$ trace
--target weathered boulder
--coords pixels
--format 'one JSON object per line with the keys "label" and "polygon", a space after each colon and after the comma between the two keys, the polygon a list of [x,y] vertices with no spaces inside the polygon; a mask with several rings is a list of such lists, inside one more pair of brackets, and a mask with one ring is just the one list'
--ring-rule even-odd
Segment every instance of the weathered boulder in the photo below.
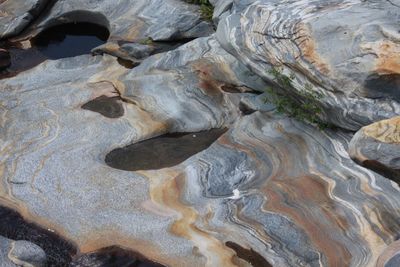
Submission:
{"label": "weathered boulder", "polygon": [[[397,21],[392,18],[400,16],[400,5],[395,4],[399,1],[365,1],[357,0],[345,1],[341,0],[323,1],[289,1],[269,0],[253,1],[242,0],[234,2],[229,11],[224,13],[217,29],[217,36],[222,46],[264,79],[273,82],[279,80],[271,69],[276,68],[280,74],[292,79],[290,88],[284,88],[287,95],[301,99],[305,92],[317,92],[323,97],[316,100],[324,111],[318,114],[324,120],[346,129],[357,130],[361,127],[380,120],[390,118],[400,114],[400,94],[398,89],[400,80],[400,35]],[[227,2],[220,0],[218,4]]]}
{"label": "weathered boulder", "polygon": [[41,267],[45,266],[46,260],[46,255],[44,251],[38,246],[30,242],[26,241],[14,241],[0,236],[0,261],[2,267]]}
{"label": "weathered boulder", "polygon": [[364,127],[357,132],[352,139],[349,148],[349,154],[355,161],[363,166],[371,169],[391,179],[400,184],[400,117],[396,117],[391,119],[380,121]]}
{"label": "weathered boulder", "polygon": [[20,33],[38,14],[44,7],[48,0],[0,0],[0,39],[16,35]]}

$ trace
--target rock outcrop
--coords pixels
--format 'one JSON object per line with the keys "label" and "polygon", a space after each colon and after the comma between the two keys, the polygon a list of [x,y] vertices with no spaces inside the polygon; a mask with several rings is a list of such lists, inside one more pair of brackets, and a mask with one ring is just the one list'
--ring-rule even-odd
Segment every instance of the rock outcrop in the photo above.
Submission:
{"label": "rock outcrop", "polygon": [[[393,18],[400,15],[400,5],[395,1],[365,1],[357,0],[345,1],[341,0],[327,1],[295,1],[264,0],[260,1],[235,1],[235,5],[223,14],[218,26],[217,37],[224,48],[248,66],[261,77],[272,82],[277,79],[270,72],[271,68],[277,68],[284,75],[293,77],[292,86],[286,93],[300,99],[303,93],[309,91],[318,92],[323,97],[317,101],[323,110],[319,116],[325,121],[346,129],[355,130],[379,120],[387,119],[400,114],[400,97],[398,88],[400,79],[400,58],[398,57],[400,49],[400,35],[397,22]],[[219,0],[217,5],[227,7],[231,1]]]}
{"label": "rock outcrop", "polygon": [[[56,24],[74,21],[95,23],[107,27],[111,33],[108,42],[94,50],[102,55],[84,55],[56,60],[49,60],[0,82],[0,204],[15,207],[25,218],[70,240],[82,256],[74,259],[77,266],[83,262],[102,262],[104,250],[123,257],[130,253],[117,247],[138,252],[139,259],[148,258],[157,266],[326,266],[386,266],[398,260],[395,252],[400,231],[400,187],[385,177],[354,162],[370,158],[390,168],[397,165],[398,119],[386,120],[361,129],[356,135],[351,131],[376,121],[400,115],[398,92],[387,87],[397,80],[396,60],[389,64],[399,43],[395,23],[388,15],[400,13],[395,1],[292,1],[214,0],[214,23],[218,23],[216,34],[212,34],[212,24],[200,20],[199,7],[176,0],[120,0],[116,1],[60,0],[17,39],[22,40]],[[322,129],[276,112],[274,105],[266,103],[269,94],[259,94],[269,87],[286,92],[288,97],[301,99],[303,90],[315,91],[324,96],[317,101],[322,108],[321,119],[344,128]],[[184,135],[189,144],[206,138],[197,132],[217,131],[201,150],[181,158],[171,167],[163,157],[181,157],[184,144],[178,137]],[[152,163],[144,167],[129,156],[127,146],[153,144],[142,157]],[[284,85],[269,71],[272,67],[291,80],[290,87]],[[176,150],[157,147],[167,134]],[[118,151],[123,165],[110,164],[111,151]],[[131,68],[122,66],[115,56],[133,61]],[[386,51],[379,44],[389,44]]]}
{"label": "rock outcrop", "polygon": [[400,117],[396,117],[394,118],[377,122],[363,128],[357,132],[350,143],[349,152],[350,156],[358,163],[377,172],[382,174],[400,184]]}

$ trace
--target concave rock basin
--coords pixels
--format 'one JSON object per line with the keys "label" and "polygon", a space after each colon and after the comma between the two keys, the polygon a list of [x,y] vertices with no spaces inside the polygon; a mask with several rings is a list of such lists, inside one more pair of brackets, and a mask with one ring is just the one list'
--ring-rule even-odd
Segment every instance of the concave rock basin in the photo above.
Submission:
{"label": "concave rock basin", "polygon": [[11,42],[0,44],[0,48],[5,48],[10,52],[11,58],[11,63],[9,67],[0,72],[0,78],[10,77],[22,71],[30,69],[46,60],[53,60],[87,54],[90,54],[92,49],[105,43],[109,36],[109,31],[105,27],[90,23],[67,23],[47,28],[30,40],[31,47],[26,49],[22,48],[22,44],[18,42],[14,43]]}
{"label": "concave rock basin", "polygon": [[90,54],[92,49],[105,43],[109,36],[109,31],[104,27],[90,23],[69,23],[65,24],[62,24],[48,28],[41,32],[31,40],[31,44],[42,54],[49,59],[57,59],[76,56],[86,54]]}
{"label": "concave rock basin", "polygon": [[[0,205],[0,214],[0,266],[15,267],[46,259],[47,266],[112,267],[116,266],[227,267],[391,267],[399,262],[400,242],[400,192],[398,174],[400,160],[399,115],[400,35],[396,18],[400,16],[399,1],[332,0],[328,1],[226,0],[201,1],[201,6],[188,3],[200,1],[150,0],[0,0],[0,47],[10,52],[11,65],[0,74]],[[2,51],[2,66],[8,66],[8,52]]]}

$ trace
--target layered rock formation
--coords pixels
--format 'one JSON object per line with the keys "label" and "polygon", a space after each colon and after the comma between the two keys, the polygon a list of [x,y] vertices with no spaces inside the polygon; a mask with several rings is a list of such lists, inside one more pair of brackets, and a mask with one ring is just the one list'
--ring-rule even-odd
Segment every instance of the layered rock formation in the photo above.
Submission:
{"label": "layered rock formation", "polygon": [[[388,12],[399,13],[394,1],[209,1],[215,5],[214,20],[218,25],[216,34],[211,34],[212,25],[201,20],[198,7],[177,0],[157,1],[65,1],[59,0],[17,40],[30,37],[55,24],[74,21],[97,23],[111,30],[108,42],[95,50],[105,55],[88,55],[48,61],[0,82],[0,204],[15,208],[27,219],[62,236],[77,247],[74,266],[96,264],[102,259],[102,252],[118,247],[133,251],[155,262],[153,266],[387,266],[396,263],[400,230],[400,190],[397,184],[375,172],[356,164],[350,156],[359,161],[369,158],[393,168],[389,157],[396,158],[397,119],[379,122],[354,133],[361,126],[400,114],[397,91],[386,86],[396,84],[396,61],[388,68],[378,68],[380,60],[388,64],[399,42]],[[270,85],[301,101],[301,90],[315,90],[324,96],[317,102],[322,108],[320,118],[343,128],[321,130],[317,127],[275,112],[273,105],[264,103],[269,94],[258,95]],[[291,80],[291,88],[282,86],[268,70],[274,67]],[[135,61],[132,69],[122,66],[115,56]],[[380,44],[390,43],[389,50],[378,50]],[[140,147],[141,155],[132,156]]]}
{"label": "layered rock formation", "polygon": [[[222,15],[226,17],[218,24],[217,37],[223,47],[248,66],[261,77],[268,80],[275,80],[269,71],[272,67],[279,68],[283,75],[293,76],[292,88],[287,93],[301,98],[301,92],[309,90],[320,93],[323,97],[319,101],[324,111],[319,116],[329,122],[347,129],[354,130],[378,120],[390,118],[400,113],[399,96],[399,67],[400,35],[397,22],[393,18],[399,16],[400,8],[396,1],[362,1],[358,0],[346,1],[341,0],[329,1],[293,1],[266,0],[262,1],[240,1]],[[220,8],[229,6],[229,1],[219,0],[218,4]]]}

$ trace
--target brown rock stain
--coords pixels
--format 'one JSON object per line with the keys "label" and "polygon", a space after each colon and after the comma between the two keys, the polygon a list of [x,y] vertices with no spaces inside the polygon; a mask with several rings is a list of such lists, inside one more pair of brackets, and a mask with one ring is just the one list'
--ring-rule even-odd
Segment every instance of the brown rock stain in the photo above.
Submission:
{"label": "brown rock stain", "polygon": [[295,42],[301,53],[301,56],[311,64],[321,73],[327,76],[330,74],[331,70],[328,64],[321,56],[317,51],[317,46],[312,36],[310,29],[303,23],[299,23],[296,32],[299,34],[293,38]]}
{"label": "brown rock stain", "polygon": [[186,176],[177,174],[166,181],[165,177],[163,182],[151,189],[152,200],[165,207],[176,211],[178,215],[178,219],[171,225],[171,232],[176,235],[192,241],[199,250],[199,253],[207,258],[207,266],[236,266],[232,261],[235,255],[233,251],[229,249],[220,241],[206,232],[198,228],[195,224],[199,217],[195,209],[182,203],[180,197],[182,191],[185,185]]}
{"label": "brown rock stain", "polygon": [[400,144],[400,116],[398,116],[393,118],[385,120],[380,121],[367,126],[363,128],[363,133],[367,136],[384,143],[390,143],[394,144],[395,143]]}
{"label": "brown rock stain", "polygon": [[[327,186],[323,181],[316,177],[307,175],[296,177],[286,177],[282,179],[269,182],[267,187],[264,191],[268,197],[268,201],[265,206],[266,210],[285,215],[293,222],[307,233],[307,236],[311,239],[312,245],[325,255],[329,266],[346,266],[350,264],[352,256],[346,249],[343,244],[334,239],[330,234],[340,232],[344,235],[349,226],[347,220],[343,217],[334,202],[329,196]],[[323,224],[324,220],[330,222],[329,225]],[[320,216],[323,216],[327,219],[321,220]],[[293,206],[286,205],[289,201]],[[335,228],[339,229],[333,230]]]}
{"label": "brown rock stain", "polygon": [[383,40],[385,41],[380,41],[372,43],[362,44],[361,48],[367,51],[376,55],[377,57],[375,64],[375,72],[380,75],[396,74],[400,74],[400,44],[393,42],[389,40]]}

